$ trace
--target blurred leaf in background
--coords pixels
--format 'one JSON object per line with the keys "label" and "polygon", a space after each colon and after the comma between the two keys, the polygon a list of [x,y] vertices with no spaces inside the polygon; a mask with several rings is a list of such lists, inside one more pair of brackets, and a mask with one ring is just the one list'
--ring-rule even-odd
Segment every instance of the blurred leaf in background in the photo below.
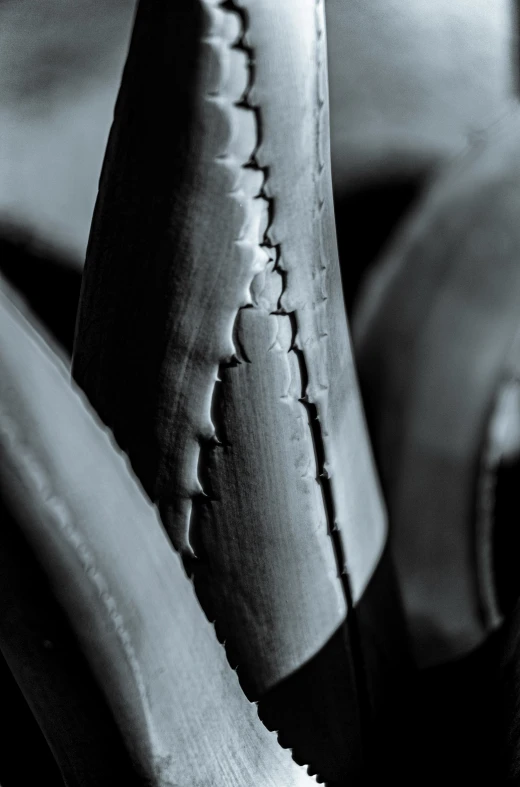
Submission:
{"label": "blurred leaf in background", "polygon": [[97,188],[97,183],[133,18],[134,0],[0,0],[0,221],[35,233],[44,243],[60,250],[78,264],[82,264]]}

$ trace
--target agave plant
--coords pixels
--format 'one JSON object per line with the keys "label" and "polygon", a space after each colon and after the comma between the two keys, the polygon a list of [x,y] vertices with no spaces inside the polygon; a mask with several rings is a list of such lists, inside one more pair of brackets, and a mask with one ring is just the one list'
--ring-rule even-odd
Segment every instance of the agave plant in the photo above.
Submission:
{"label": "agave plant", "polygon": [[[325,23],[323,0],[238,2],[142,0],[138,9],[101,178],[84,274],[73,362],[74,377],[88,397],[88,405],[40,328],[6,288],[3,297],[2,476],[9,519],[40,563],[46,614],[64,640],[70,626],[71,669],[65,676],[53,659],[40,668],[37,649],[27,646],[28,671],[18,669],[23,643],[8,661],[48,739],[67,784],[114,783],[114,772],[155,785],[304,785],[312,779],[303,768],[334,785],[366,779],[367,757],[385,703],[384,688],[405,642],[399,603],[385,551],[386,521],[368,442],[351,355],[337,255],[331,193]],[[81,728],[71,741],[68,718]],[[92,700],[81,715],[86,685]],[[194,584],[198,602],[172,548]],[[98,419],[111,429],[117,445]]]}
{"label": "agave plant", "polygon": [[[518,609],[503,629],[518,596],[515,530],[506,505],[515,499],[519,448],[517,206],[518,121],[513,118],[442,172],[365,284],[354,321],[355,347],[378,465],[389,507],[393,551],[416,663],[422,670],[407,690],[408,642],[388,548],[385,515],[370,453],[353,365],[343,302],[352,302],[361,266],[342,260],[346,293],[341,289],[332,209],[325,21],[323,0],[141,0],[110,134],[85,267],[71,381],[68,361],[30,310],[4,281],[0,289],[0,476],[2,483],[0,642],[5,707],[23,715],[13,677],[53,752],[50,760],[29,718],[22,723],[38,776],[56,784],[255,785],[361,784],[397,775],[401,783],[440,783],[448,765],[454,780],[518,780]],[[345,117],[339,112],[336,179],[350,188],[358,166],[387,172],[404,164],[418,171],[442,154],[424,134],[413,151],[408,126],[430,128],[432,116],[424,111],[403,129],[409,92],[390,90],[383,132],[358,111],[364,139],[341,137]],[[352,46],[358,28],[402,31],[413,17],[408,9],[351,5]],[[489,118],[504,109],[504,68],[486,70]],[[505,2],[493,17],[496,40],[509,35]],[[348,17],[331,1],[332,31],[343,47],[347,38],[335,23]],[[30,300],[54,329],[58,324],[34,287]],[[407,70],[407,85],[429,80],[429,72]],[[384,78],[391,81],[399,70],[396,46]],[[439,120],[445,147],[458,134]],[[476,122],[470,102],[460,110],[468,127]],[[335,82],[355,100],[352,80]],[[497,66],[495,50],[477,55]],[[449,22],[468,12],[460,3]],[[422,30],[433,41],[441,27]]]}

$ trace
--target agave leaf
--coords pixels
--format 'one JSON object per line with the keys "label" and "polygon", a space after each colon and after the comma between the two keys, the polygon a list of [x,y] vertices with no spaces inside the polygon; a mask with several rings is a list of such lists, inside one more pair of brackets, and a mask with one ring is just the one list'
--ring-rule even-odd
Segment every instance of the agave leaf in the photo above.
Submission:
{"label": "agave leaf", "polygon": [[5,294],[0,294],[0,332],[2,373],[0,377],[0,474],[5,502],[39,561],[108,702],[130,754],[147,784],[164,787],[185,784],[207,787],[215,785],[298,786],[314,782],[277,744],[276,739],[259,721],[254,707],[246,700],[204,615],[153,508],[132,476],[128,463],[70,380],[66,367]]}
{"label": "agave leaf", "polygon": [[[354,323],[358,363],[371,427],[392,521],[396,563],[419,665],[428,666],[466,654],[482,642],[502,621],[496,574],[508,567],[495,562],[495,525],[492,514],[492,489],[500,456],[510,454],[517,418],[518,392],[510,387],[518,361],[518,342],[513,341],[519,325],[520,286],[518,213],[520,209],[520,122],[514,113],[478,140],[438,178],[367,282]],[[511,531],[505,540],[514,550],[515,536]],[[506,435],[500,429],[505,417]]]}
{"label": "agave leaf", "polygon": [[[43,750],[35,742],[31,727],[26,723],[17,731],[31,751],[30,764],[20,763],[19,745],[10,769],[14,778],[7,783],[30,783],[31,779],[44,779],[51,784],[65,784],[69,787],[108,787],[121,779],[130,786],[139,783],[107,705],[70,630],[68,623],[50,590],[45,576],[28,546],[12,514],[5,505],[0,505],[1,526],[0,531],[0,649],[10,671],[22,692],[21,701],[25,702],[44,735],[50,750]],[[6,716],[12,726],[12,707],[4,693],[7,675],[2,675],[2,701]],[[2,771],[8,766],[11,755],[5,744],[2,751]],[[45,754],[58,766],[59,770],[51,771]]]}
{"label": "agave leaf", "polygon": [[[129,456],[148,494],[157,502],[167,531],[195,581],[197,592],[251,700],[263,698],[312,662],[314,696],[305,709],[293,707],[293,721],[301,714],[305,743],[294,753],[329,779],[357,767],[357,701],[345,620],[348,605],[359,600],[379,560],[385,539],[385,519],[369,451],[349,345],[336,248],[330,176],[326,48],[322,0],[226,2],[144,2],[140,3],[105,160],[85,268],[73,366],[75,377]],[[271,726],[286,732],[287,719],[268,712]],[[314,661],[333,642],[334,655]],[[314,750],[319,739],[327,750],[325,758]],[[283,740],[296,747],[291,729]]]}

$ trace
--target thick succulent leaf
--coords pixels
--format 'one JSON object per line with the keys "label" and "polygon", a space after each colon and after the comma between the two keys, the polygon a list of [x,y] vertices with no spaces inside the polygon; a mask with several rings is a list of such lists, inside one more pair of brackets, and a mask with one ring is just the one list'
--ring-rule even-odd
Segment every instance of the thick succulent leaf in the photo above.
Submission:
{"label": "thick succulent leaf", "polygon": [[[140,4],[105,161],[85,269],[73,366],[75,377],[125,450],[151,498],[158,503],[165,527],[194,579],[199,596],[250,698],[259,699],[313,660],[335,638],[342,640],[348,600],[358,601],[374,571],[385,540],[385,521],[367,442],[349,344],[336,249],[330,178],[324,9],[321,0],[228,2],[144,2]],[[343,758],[355,763],[357,746],[343,745],[358,722],[349,646],[343,643],[334,657],[322,659],[314,675],[315,693],[305,732],[306,742],[296,753],[330,779]],[[276,714],[269,722],[294,747],[295,740]],[[326,767],[313,750],[320,736],[328,751]]]}
{"label": "thick succulent leaf", "polygon": [[[26,705],[29,718],[9,702],[10,695],[15,702],[17,695],[9,691],[8,672],[2,671],[1,679],[2,704],[6,718],[31,753],[29,762],[20,762],[20,742],[9,750],[6,737],[2,749],[2,771],[8,770],[7,784],[28,784],[35,780],[72,787],[107,787],[121,781],[130,786],[140,784],[106,703],[70,630],[70,626],[51,591],[47,580],[8,507],[0,503],[0,649],[9,670],[23,694],[17,696]],[[30,723],[31,718],[37,722],[48,744],[47,752],[38,741]],[[16,717],[21,715],[18,727]],[[56,770],[50,770],[51,763]]]}
{"label": "thick succulent leaf", "polygon": [[520,122],[515,116],[508,118],[449,167],[418,206],[412,218],[367,283],[354,324],[360,376],[392,520],[396,562],[419,663],[424,666],[461,655],[476,647],[501,620],[493,567],[493,522],[483,509],[487,492],[479,484],[489,485],[495,453],[508,453],[507,441],[496,435],[496,421],[489,422],[490,414],[506,419],[513,430],[517,416],[502,407],[515,402],[515,392],[504,404],[501,390],[518,358],[512,343],[519,324],[520,286],[518,213],[520,209]]}
{"label": "thick succulent leaf", "polygon": [[133,477],[127,462],[69,379],[66,367],[3,292],[0,296],[0,352],[2,371],[0,378],[0,475],[5,502],[39,561],[108,702],[127,747],[147,784],[167,787],[173,784],[206,787],[305,785],[313,781],[290,757],[258,720],[255,708],[246,700],[205,617],[154,510]]}
{"label": "thick succulent leaf", "polygon": [[384,520],[366,442],[348,341],[335,247],[329,168],[326,63],[322,3],[201,3],[141,3],[106,158],[85,273],[74,361],[74,374],[129,454],[148,492],[158,502],[173,543],[187,556],[195,555],[218,618],[232,647],[258,690],[271,686],[315,653],[342,621],[347,610],[327,525],[339,528],[347,551],[354,600],[360,596],[374,568],[384,540]]}

